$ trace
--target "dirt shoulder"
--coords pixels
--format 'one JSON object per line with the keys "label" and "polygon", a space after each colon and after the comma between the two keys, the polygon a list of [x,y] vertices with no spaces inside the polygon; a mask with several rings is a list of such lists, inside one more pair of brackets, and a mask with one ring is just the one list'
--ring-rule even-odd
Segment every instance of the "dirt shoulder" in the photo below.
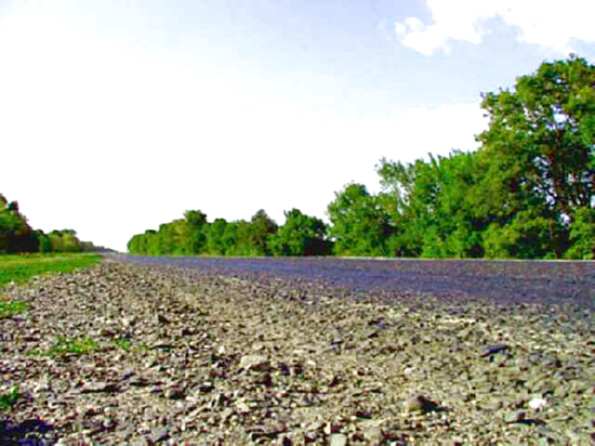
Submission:
{"label": "dirt shoulder", "polygon": [[[15,406],[0,417],[0,442],[15,442],[25,437],[42,439],[48,444],[254,444],[449,444],[589,444],[592,437],[593,379],[594,373],[592,315],[586,310],[575,318],[550,306],[522,305],[503,307],[468,302],[457,306],[426,296],[410,296],[393,305],[372,294],[352,296],[319,284],[269,280],[256,282],[160,267],[149,268],[110,262],[73,274],[42,278],[25,287],[11,288],[3,294],[29,302],[27,313],[0,320],[0,394],[17,384],[22,395]],[[74,348],[76,341],[87,342],[88,350]]]}

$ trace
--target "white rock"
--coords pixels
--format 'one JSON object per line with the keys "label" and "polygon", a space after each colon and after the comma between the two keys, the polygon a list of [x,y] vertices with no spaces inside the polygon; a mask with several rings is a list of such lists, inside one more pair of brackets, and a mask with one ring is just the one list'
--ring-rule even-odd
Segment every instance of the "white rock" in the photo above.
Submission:
{"label": "white rock", "polygon": [[347,436],[343,434],[332,434],[330,437],[330,446],[346,446],[347,444]]}
{"label": "white rock", "polygon": [[268,357],[261,355],[246,355],[241,358],[240,363],[240,368],[248,370],[251,369],[260,369],[268,367]]}
{"label": "white rock", "polygon": [[538,410],[546,406],[548,402],[544,399],[539,397],[534,397],[536,398],[531,399],[528,404],[530,408],[534,410]]}

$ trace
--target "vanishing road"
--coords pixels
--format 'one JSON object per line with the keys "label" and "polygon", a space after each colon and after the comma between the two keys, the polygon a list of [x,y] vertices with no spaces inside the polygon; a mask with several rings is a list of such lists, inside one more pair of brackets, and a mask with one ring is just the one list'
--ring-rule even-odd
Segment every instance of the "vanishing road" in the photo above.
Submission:
{"label": "vanishing road", "polygon": [[417,294],[429,294],[437,297],[453,299],[486,298],[502,304],[517,303],[577,304],[592,310],[595,305],[595,262],[492,261],[474,260],[374,260],[326,258],[232,258],[210,257],[151,257],[118,255],[116,259],[138,264],[168,266],[194,270],[198,274],[218,274],[250,279],[279,278],[299,282],[319,282],[329,286],[364,292],[382,292],[390,296]]}

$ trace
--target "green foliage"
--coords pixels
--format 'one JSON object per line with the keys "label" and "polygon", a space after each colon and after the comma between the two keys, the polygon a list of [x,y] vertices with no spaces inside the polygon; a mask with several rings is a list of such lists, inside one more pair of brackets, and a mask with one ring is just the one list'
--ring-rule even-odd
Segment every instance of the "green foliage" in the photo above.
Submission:
{"label": "green foliage", "polygon": [[564,256],[569,259],[575,259],[590,260],[595,259],[595,209],[586,207],[576,209],[574,216],[574,220],[571,225],[569,235],[570,247]]}
{"label": "green foliage", "polygon": [[381,195],[383,206],[391,216],[391,224],[395,227],[394,234],[389,243],[392,252],[397,255],[431,257],[480,257],[483,253],[481,238],[476,233],[486,223],[475,214],[476,196],[472,191],[478,177],[476,156],[474,154],[455,151],[447,157],[430,157],[429,162],[419,160],[409,165],[382,160],[378,171],[384,191]]}
{"label": "green foliage", "polygon": [[75,231],[68,229],[57,231],[53,231],[46,235],[42,230],[35,231],[28,224],[26,219],[19,211],[19,207],[17,202],[8,202],[4,196],[0,194],[0,254],[7,253],[28,253],[39,252],[43,253],[56,252],[72,252],[93,251],[95,248],[91,242],[81,242],[77,237]]}
{"label": "green foliage", "polygon": [[347,256],[384,256],[389,254],[386,243],[392,232],[389,216],[385,209],[381,206],[378,198],[369,194],[365,186],[360,184],[349,184],[341,192],[336,193],[335,200],[328,205],[328,213],[332,224],[329,232],[335,243],[334,248],[335,254]]}
{"label": "green foliage", "polygon": [[218,255],[259,256],[270,255],[269,238],[278,231],[276,223],[270,219],[264,210],[259,210],[249,222],[244,220],[229,222],[223,219],[217,219],[212,223],[208,223],[206,215],[200,211],[186,211],[185,218],[160,225],[159,231],[149,230],[142,234],[134,235],[128,243],[128,251],[133,254],[156,255],[184,255],[203,254]]}
{"label": "green foliage", "polygon": [[484,235],[484,245],[487,258],[556,258],[556,253],[550,241],[557,238],[561,228],[552,220],[528,210],[518,212],[509,224],[501,226],[495,223],[489,226]]}
{"label": "green foliage", "polygon": [[28,224],[26,219],[19,211],[19,207],[17,202],[8,202],[4,196],[0,194],[0,253],[35,252],[38,250],[38,242],[34,232]]}
{"label": "green foliage", "polygon": [[124,338],[117,338],[119,339],[114,340],[114,345],[118,348],[122,350],[127,352],[131,350],[132,345],[132,341],[128,339]]}
{"label": "green foliage", "polygon": [[183,247],[184,245],[183,253],[187,254],[202,253],[206,248],[208,231],[207,218],[206,214],[205,214],[200,211],[188,211],[185,213],[184,228],[182,231]]}
{"label": "green foliage", "polygon": [[238,242],[238,234],[240,225],[244,227],[247,223],[243,221],[239,221],[226,224],[222,237],[222,243],[224,247],[224,251],[225,255],[232,255],[236,254]]}
{"label": "green foliage", "polygon": [[9,392],[4,394],[0,394],[0,411],[7,411],[11,409],[17,402],[20,397],[20,393],[17,386],[13,386]]}
{"label": "green foliage", "polygon": [[102,260],[98,254],[83,253],[81,254],[38,254],[16,255],[8,255],[0,256],[0,287],[12,281],[19,283],[24,282],[37,275],[46,273],[69,272],[81,268],[89,267],[98,263]]}
{"label": "green foliage", "polygon": [[571,249],[565,256],[582,258],[593,254],[593,222],[588,219],[584,210],[578,218],[575,214],[581,209],[592,209],[594,178],[595,93],[592,87],[595,83],[595,68],[582,59],[571,56],[569,60],[543,64],[534,75],[519,77],[513,90],[485,94],[482,105],[490,117],[489,128],[478,137],[482,145],[478,151],[471,153],[453,152],[447,157],[430,158],[428,162],[420,160],[408,165],[382,160],[378,170],[383,188],[381,203],[390,216],[393,233],[388,242],[391,251],[398,255],[433,257],[468,257],[561,258],[571,243]]}
{"label": "green foliage", "polygon": [[271,253],[269,249],[269,238],[275,234],[278,228],[277,224],[268,216],[264,210],[259,210],[252,218],[250,223],[247,227],[248,243],[252,251],[253,255],[270,255]]}
{"label": "green foliage", "polygon": [[80,240],[76,236],[76,231],[69,229],[65,229],[63,230],[55,230],[50,232],[47,236],[49,240],[50,248],[50,252],[58,252],[71,253],[82,252],[82,246]]}
{"label": "green foliage", "polygon": [[16,315],[24,313],[28,309],[28,305],[25,301],[13,300],[11,301],[0,301],[0,319],[8,318]]}
{"label": "green foliage", "polygon": [[293,209],[285,213],[286,221],[270,239],[268,244],[273,255],[280,256],[299,256],[328,255],[331,251],[331,244],[325,239],[327,228],[323,221],[315,217],[309,216],[297,209]]}
{"label": "green foliage", "polygon": [[225,236],[228,225],[228,223],[225,219],[219,218],[214,220],[212,224],[208,226],[207,245],[207,253],[211,255],[225,255],[229,247],[230,246],[226,240]]}
{"label": "green foliage", "polygon": [[49,236],[43,233],[43,231],[37,231],[36,234],[37,238],[39,242],[39,252],[42,253],[48,253],[52,252],[52,244],[51,240]]}
{"label": "green foliage", "polygon": [[28,353],[33,356],[39,356],[58,357],[70,354],[78,356],[93,353],[99,349],[99,344],[94,340],[88,337],[74,338],[70,338],[59,336],[54,343],[47,351],[33,350]]}
{"label": "green foliage", "polygon": [[[483,145],[481,153],[489,170],[486,179],[499,182],[508,187],[504,199],[521,199],[523,203],[536,201],[556,213],[571,216],[576,208],[590,206],[594,187],[593,174],[595,107],[595,68],[584,59],[573,57],[552,63],[543,63],[535,74],[518,78],[513,92],[506,90],[485,95],[482,106],[490,115],[489,129],[478,136]],[[511,193],[518,197],[508,197]]]}

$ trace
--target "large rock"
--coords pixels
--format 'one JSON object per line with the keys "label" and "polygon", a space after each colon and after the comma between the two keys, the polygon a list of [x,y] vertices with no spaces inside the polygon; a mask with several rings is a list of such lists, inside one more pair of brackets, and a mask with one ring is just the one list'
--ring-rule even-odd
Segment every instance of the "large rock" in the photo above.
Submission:
{"label": "large rock", "polygon": [[240,363],[240,368],[247,370],[264,370],[268,369],[270,365],[269,361],[267,357],[262,355],[246,355],[241,358]]}

